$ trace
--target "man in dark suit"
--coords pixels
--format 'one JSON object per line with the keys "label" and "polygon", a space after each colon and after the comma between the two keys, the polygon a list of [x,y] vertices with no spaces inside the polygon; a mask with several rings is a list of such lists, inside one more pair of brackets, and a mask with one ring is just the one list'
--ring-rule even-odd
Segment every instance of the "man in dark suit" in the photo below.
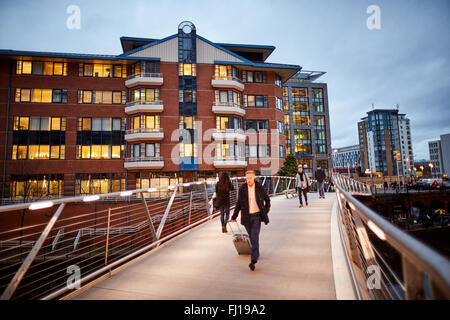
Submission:
{"label": "man in dark suit", "polygon": [[230,222],[235,222],[240,212],[241,212],[241,224],[244,225],[249,236],[252,248],[251,261],[248,267],[253,271],[254,269],[259,257],[259,235],[261,227],[261,220],[267,225],[269,222],[268,214],[270,209],[270,198],[262,185],[255,181],[255,175],[254,171],[247,171],[246,178],[247,182],[240,187],[238,195],[238,199]]}

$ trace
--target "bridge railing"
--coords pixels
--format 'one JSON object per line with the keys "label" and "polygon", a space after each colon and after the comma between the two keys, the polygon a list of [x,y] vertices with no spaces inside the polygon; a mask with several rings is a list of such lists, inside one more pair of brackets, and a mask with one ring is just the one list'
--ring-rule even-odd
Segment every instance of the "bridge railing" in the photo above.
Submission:
{"label": "bridge railing", "polygon": [[[0,207],[0,291],[2,299],[51,299],[68,297],[81,287],[109,276],[132,260],[147,253],[164,242],[221,214],[211,206],[211,198],[215,190],[215,180],[201,181],[103,194],[88,195],[9,205]],[[271,195],[282,194],[285,190],[294,188],[293,177],[267,176],[256,177]],[[230,194],[232,208],[236,204],[238,189],[245,181],[245,177],[235,177],[231,179],[235,189]]]}
{"label": "bridge railing", "polygon": [[445,257],[394,225],[377,213],[358,201],[354,195],[371,195],[368,191],[346,177],[334,174],[332,178],[335,188],[339,210],[339,224],[342,242],[345,249],[356,293],[360,299],[450,299],[450,261]]}

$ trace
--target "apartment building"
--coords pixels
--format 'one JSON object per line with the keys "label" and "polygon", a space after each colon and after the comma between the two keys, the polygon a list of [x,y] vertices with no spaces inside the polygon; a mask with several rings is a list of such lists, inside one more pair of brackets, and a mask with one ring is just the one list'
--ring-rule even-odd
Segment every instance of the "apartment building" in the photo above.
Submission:
{"label": "apartment building", "polygon": [[1,148],[2,164],[2,198],[18,199],[56,197],[109,192],[139,188],[147,188],[204,179],[213,179],[224,170],[233,175],[242,175],[248,168],[263,174],[275,174],[285,160],[286,135],[281,129],[285,115],[279,104],[283,97],[283,83],[301,70],[301,66],[265,62],[276,47],[267,45],[216,43],[199,36],[193,23],[185,21],[180,24],[176,33],[163,39],[120,37],[123,52],[117,55],[0,50],[0,80],[1,130],[5,133]]}

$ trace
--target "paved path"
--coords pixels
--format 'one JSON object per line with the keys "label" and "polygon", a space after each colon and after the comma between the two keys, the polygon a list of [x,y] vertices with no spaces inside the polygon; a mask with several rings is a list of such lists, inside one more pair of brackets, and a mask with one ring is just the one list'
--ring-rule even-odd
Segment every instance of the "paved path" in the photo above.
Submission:
{"label": "paved path", "polygon": [[287,199],[283,196],[272,197],[272,208],[269,216],[271,221],[267,226],[262,224],[260,239],[260,259],[253,273],[248,267],[250,256],[240,256],[236,253],[230,234],[222,234],[218,218],[193,230],[162,246],[147,256],[76,296],[75,299],[191,299],[195,300],[224,299],[261,299],[336,299],[330,236],[330,223],[333,204],[335,200],[335,193],[328,193],[326,199],[318,199],[317,194],[309,194],[310,199],[308,207],[298,208],[298,198]]}

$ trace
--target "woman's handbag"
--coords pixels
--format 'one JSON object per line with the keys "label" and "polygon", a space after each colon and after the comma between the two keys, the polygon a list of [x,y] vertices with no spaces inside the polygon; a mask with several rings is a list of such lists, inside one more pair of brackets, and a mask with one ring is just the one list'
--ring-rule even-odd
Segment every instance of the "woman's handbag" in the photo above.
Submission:
{"label": "woman's handbag", "polygon": [[214,193],[212,198],[212,202],[214,209],[219,209],[218,205],[217,204],[218,201],[217,200],[216,193]]}

